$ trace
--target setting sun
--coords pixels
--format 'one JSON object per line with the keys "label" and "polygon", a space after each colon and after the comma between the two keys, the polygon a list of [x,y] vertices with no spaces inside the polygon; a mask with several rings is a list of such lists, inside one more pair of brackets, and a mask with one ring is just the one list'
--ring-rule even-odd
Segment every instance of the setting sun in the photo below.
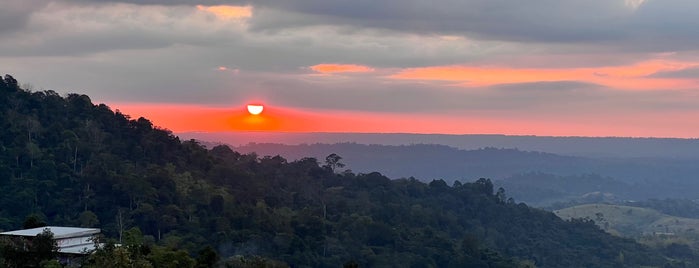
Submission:
{"label": "setting sun", "polygon": [[248,112],[253,115],[259,115],[264,110],[264,106],[263,105],[255,104],[248,104],[247,107]]}

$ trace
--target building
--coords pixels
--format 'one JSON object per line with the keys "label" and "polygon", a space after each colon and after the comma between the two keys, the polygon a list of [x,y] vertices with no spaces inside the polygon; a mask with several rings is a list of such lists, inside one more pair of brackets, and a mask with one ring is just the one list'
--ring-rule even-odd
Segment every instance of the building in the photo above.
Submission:
{"label": "building", "polygon": [[53,238],[57,243],[59,258],[62,263],[69,263],[74,259],[89,254],[96,249],[98,245],[96,242],[101,231],[100,229],[94,228],[61,227],[55,226],[45,226],[36,228],[19,230],[0,233],[0,237],[4,236],[20,238],[24,238],[30,241],[39,234],[40,234],[47,229],[53,234]]}

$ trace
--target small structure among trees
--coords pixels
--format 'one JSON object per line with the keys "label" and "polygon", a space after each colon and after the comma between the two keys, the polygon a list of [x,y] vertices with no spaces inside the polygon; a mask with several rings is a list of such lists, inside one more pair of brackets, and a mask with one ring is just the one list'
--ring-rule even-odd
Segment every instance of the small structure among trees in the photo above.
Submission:
{"label": "small structure among trees", "polygon": [[96,228],[83,228],[50,226],[40,227],[6,232],[0,233],[1,250],[7,261],[17,262],[18,267],[34,266],[43,263],[57,260],[61,263],[66,264],[73,262],[83,256],[91,253],[98,247],[97,240],[101,230]]}

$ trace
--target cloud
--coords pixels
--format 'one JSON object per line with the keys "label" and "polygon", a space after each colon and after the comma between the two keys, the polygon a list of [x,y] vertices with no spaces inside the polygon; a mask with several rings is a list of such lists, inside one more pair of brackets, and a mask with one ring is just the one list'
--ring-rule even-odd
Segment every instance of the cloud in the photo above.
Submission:
{"label": "cloud", "polygon": [[[440,35],[422,35],[373,29],[352,29],[334,25],[318,25],[300,28],[287,28],[272,32],[250,31],[251,22],[260,16],[278,16],[269,9],[248,6],[214,5],[210,6],[178,5],[143,5],[107,1],[76,4],[72,2],[54,2],[44,8],[36,10],[26,22],[26,29],[4,39],[0,44],[0,57],[73,56],[77,57],[117,50],[151,50],[183,45],[217,54],[199,60],[229,61],[211,64],[216,65],[235,65],[243,69],[285,71],[292,71],[321,62],[347,62],[349,58],[358,65],[382,67],[428,65],[470,60],[508,51],[514,48],[495,42],[479,41],[456,37],[446,38]],[[214,12],[232,12],[231,19],[218,15]]]}
{"label": "cloud", "polygon": [[573,81],[603,85],[607,87],[621,89],[672,89],[697,87],[696,80],[680,79],[654,78],[648,76],[657,72],[681,70],[699,65],[699,63],[661,60],[648,60],[628,65],[600,67],[547,69],[541,68],[519,68],[484,66],[486,67],[461,65],[451,66],[438,66],[418,68],[408,68],[390,76],[389,78],[407,80],[431,80],[456,82],[464,86],[474,87],[504,84],[567,81]]}
{"label": "cloud", "polygon": [[361,65],[349,64],[334,64],[319,64],[308,67],[312,70],[317,72],[326,74],[339,73],[360,73],[371,72],[375,70],[370,67]]}
{"label": "cloud", "polygon": [[511,94],[521,93],[542,92],[550,93],[578,91],[581,90],[592,90],[605,88],[603,86],[587,83],[572,81],[555,81],[551,82],[534,82],[526,83],[504,84],[500,84],[489,87],[489,88]]}
{"label": "cloud", "polygon": [[42,9],[50,2],[46,0],[32,0],[20,1],[10,0],[8,1],[4,1],[0,7],[0,33],[13,33],[24,29],[32,14],[37,11]]}
{"label": "cloud", "polygon": [[0,42],[0,56],[57,56],[76,55],[123,49],[156,49],[180,44],[195,45],[207,45],[218,44],[238,38],[234,33],[241,33],[245,31],[244,21],[221,18],[221,12],[232,10],[243,12],[238,15],[244,16],[245,7],[212,7],[211,11],[208,7],[180,6],[143,6],[119,3],[104,5],[77,5],[57,2],[34,12],[26,24],[26,30],[16,33]]}
{"label": "cloud", "polygon": [[668,115],[672,112],[692,114],[699,112],[697,77],[699,65],[698,2],[686,0],[643,1],[635,0],[544,0],[523,4],[505,0],[440,0],[427,2],[419,0],[352,1],[290,0],[281,1],[157,0],[92,1],[80,0],[32,1],[9,0],[0,10],[0,61],[6,69],[0,70],[39,88],[86,93],[98,101],[111,102],[193,103],[203,106],[227,106],[259,98],[276,105],[306,109],[404,115],[409,119],[424,113],[457,118],[473,116],[555,121],[566,115],[567,120],[593,120],[611,114],[627,119],[649,114]]}
{"label": "cloud", "polygon": [[645,0],[625,0],[625,4],[629,7],[635,10],[636,9],[637,9],[647,1]]}
{"label": "cloud", "polygon": [[222,5],[210,6],[196,5],[197,9],[209,12],[215,15],[219,18],[224,19],[239,19],[248,18],[252,17],[252,8],[249,6],[234,6]]}
{"label": "cloud", "polygon": [[545,0],[518,4],[508,0],[439,0],[427,2],[420,0],[353,1],[349,0],[326,1],[322,0],[233,0],[229,1],[213,0],[196,1],[186,0],[94,0],[87,3],[126,3],[150,6],[156,5],[181,6],[194,5],[221,6],[248,6],[255,10],[254,15],[248,19],[250,30],[271,33],[297,28],[316,27],[337,27],[351,31],[370,29],[392,31],[410,34],[466,37],[472,40],[541,44],[575,44],[588,50],[601,50],[622,52],[637,51],[653,52],[690,50],[699,45],[699,38],[694,30],[699,26],[699,22],[695,18],[699,9],[699,2],[691,0],[669,0],[657,1],[635,0]]}
{"label": "cloud", "polygon": [[647,76],[649,77],[654,78],[668,78],[691,79],[699,79],[699,67],[692,67],[690,68],[689,68],[678,70],[660,71]]}

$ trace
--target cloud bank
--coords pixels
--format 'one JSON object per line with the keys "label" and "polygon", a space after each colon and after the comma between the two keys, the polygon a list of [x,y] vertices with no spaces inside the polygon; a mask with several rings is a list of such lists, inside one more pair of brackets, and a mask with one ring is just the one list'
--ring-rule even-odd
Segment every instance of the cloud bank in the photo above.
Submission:
{"label": "cloud bank", "polygon": [[9,0],[0,10],[0,61],[9,73],[39,89],[51,89],[61,92],[84,92],[103,102],[134,102],[186,104],[220,107],[238,105],[254,99],[285,107],[368,113],[420,114],[437,116],[492,115],[515,118],[528,117],[555,122],[559,119],[589,121],[596,117],[613,114],[619,118],[645,117],[658,119],[643,124],[661,124],[662,118],[699,114],[698,92],[699,44],[699,2],[686,0],[546,0],[523,3],[503,0],[443,0],[431,1],[405,0],[359,1],[290,0],[284,1],[163,0],[127,1]]}

